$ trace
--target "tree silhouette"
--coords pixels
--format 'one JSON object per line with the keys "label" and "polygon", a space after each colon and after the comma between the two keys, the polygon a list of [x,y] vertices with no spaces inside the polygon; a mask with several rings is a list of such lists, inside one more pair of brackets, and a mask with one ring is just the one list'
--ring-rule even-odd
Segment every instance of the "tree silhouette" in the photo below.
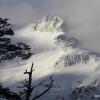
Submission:
{"label": "tree silhouette", "polygon": [[[30,71],[27,71],[27,68],[24,73],[24,74],[28,75],[28,81],[26,78],[24,82],[20,82],[22,83],[22,86],[18,88],[22,88],[24,90],[20,92],[21,95],[25,94],[26,95],[25,100],[30,100],[30,98],[33,91],[34,93],[34,89],[38,87],[39,86],[43,85],[44,81],[44,80],[40,82],[36,85],[33,85],[32,82],[32,75],[33,71],[36,71],[33,69],[33,65],[35,64],[32,63]],[[44,85],[46,89],[45,89],[40,93],[33,97],[32,96],[32,100],[36,100],[36,99],[40,98],[45,94],[53,87],[53,83],[54,81],[51,75],[50,80],[50,82],[45,84]]]}
{"label": "tree silhouette", "polygon": [[0,62],[6,60],[14,59],[15,57],[19,57],[23,59],[25,59],[29,58],[32,54],[30,51],[30,47],[28,45],[21,42],[19,42],[15,44],[14,45],[11,41],[11,36],[15,35],[14,34],[14,30],[13,32],[12,26],[8,21],[8,19],[6,19],[0,18]]}

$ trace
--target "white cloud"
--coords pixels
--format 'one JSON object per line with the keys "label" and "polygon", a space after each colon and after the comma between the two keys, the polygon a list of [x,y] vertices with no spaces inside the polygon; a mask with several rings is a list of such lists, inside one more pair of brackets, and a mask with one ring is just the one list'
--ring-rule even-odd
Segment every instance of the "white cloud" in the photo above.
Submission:
{"label": "white cloud", "polygon": [[47,14],[56,15],[60,16],[64,18],[67,24],[68,29],[66,32],[71,34],[77,38],[82,42],[82,46],[86,48],[88,48],[98,51],[96,52],[100,52],[100,48],[99,44],[100,40],[100,0],[9,0],[9,3],[8,0],[0,0],[0,15],[1,17],[5,17],[5,16],[9,17],[12,23],[25,25],[33,22],[33,20],[40,18],[42,16]]}

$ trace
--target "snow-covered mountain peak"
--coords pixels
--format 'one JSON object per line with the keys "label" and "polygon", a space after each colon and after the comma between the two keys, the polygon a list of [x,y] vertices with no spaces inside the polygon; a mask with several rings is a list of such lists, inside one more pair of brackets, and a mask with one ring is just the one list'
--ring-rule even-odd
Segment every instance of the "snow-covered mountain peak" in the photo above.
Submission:
{"label": "snow-covered mountain peak", "polygon": [[[78,40],[74,37],[67,34],[63,31],[63,28],[64,22],[60,17],[56,16],[54,17],[50,16],[46,16],[41,19],[35,23],[27,26],[20,30],[16,31],[16,35],[12,38],[12,42],[16,42],[18,38],[19,39],[30,45],[31,49],[33,53],[32,57],[26,61],[17,60],[19,59],[15,59],[12,61],[8,61],[5,65],[1,64],[0,67],[4,66],[5,67],[0,69],[1,76],[0,77],[1,82],[8,86],[9,85],[15,84],[20,81],[24,79],[23,71],[26,69],[30,69],[30,66],[32,62],[33,62],[35,66],[35,70],[33,73],[33,81],[34,81],[38,82],[39,80],[44,79],[50,75],[52,75],[54,79],[54,86],[52,90],[48,94],[43,97],[43,100],[58,100],[57,97],[59,100],[63,100],[59,98],[59,94],[60,96],[65,98],[65,100],[70,100],[69,95],[76,86],[77,88],[77,84],[80,82],[84,85],[85,81],[86,82],[91,86],[90,81],[93,82],[96,80],[100,82],[100,79],[98,79],[98,76],[100,76],[100,54],[98,54],[90,50],[88,50],[84,48],[80,48],[78,44]],[[91,99],[83,99],[86,100],[93,100]],[[89,87],[85,87],[86,90]],[[36,90],[40,91],[39,89]],[[100,89],[100,84],[99,87]],[[76,90],[75,93],[77,92]],[[83,90],[82,93],[84,92]],[[77,99],[72,99],[75,100]]]}
{"label": "snow-covered mountain peak", "polygon": [[33,30],[36,31],[48,32],[61,31],[62,31],[62,26],[64,22],[62,21],[64,20],[57,16],[48,16],[50,15],[46,16],[41,19],[35,23],[33,25]]}

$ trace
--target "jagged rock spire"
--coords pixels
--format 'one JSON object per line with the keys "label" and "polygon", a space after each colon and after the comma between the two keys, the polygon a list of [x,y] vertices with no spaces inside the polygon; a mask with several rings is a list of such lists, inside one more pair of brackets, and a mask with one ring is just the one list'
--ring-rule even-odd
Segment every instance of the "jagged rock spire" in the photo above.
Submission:
{"label": "jagged rock spire", "polygon": [[45,31],[43,32],[47,31],[45,32],[51,31],[49,32],[57,31],[61,31],[62,30],[61,26],[62,28],[63,21],[60,17],[56,16],[49,16],[49,15],[44,17],[38,21],[36,22],[38,23],[33,24],[33,30],[36,31]]}

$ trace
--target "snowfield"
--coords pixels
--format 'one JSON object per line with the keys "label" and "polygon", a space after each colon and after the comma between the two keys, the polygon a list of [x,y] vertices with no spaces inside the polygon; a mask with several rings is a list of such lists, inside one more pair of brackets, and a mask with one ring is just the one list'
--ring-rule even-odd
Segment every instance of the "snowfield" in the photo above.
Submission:
{"label": "snowfield", "polygon": [[[16,31],[16,34],[12,39],[13,42],[18,42],[16,41],[21,40],[26,43],[30,45],[33,54],[31,58],[27,60],[22,60],[17,58],[10,61],[2,62],[0,65],[0,80],[3,85],[9,87],[14,91],[18,91],[16,87],[17,85],[18,87],[19,82],[27,78],[23,73],[26,69],[30,70],[30,69],[32,62],[34,63],[34,67],[35,71],[33,73],[33,83],[39,83],[37,82],[47,79],[48,81],[49,77],[49,76],[53,76],[54,82],[54,86],[47,94],[42,97],[43,100],[64,100],[61,98],[65,98],[65,100],[70,100],[70,95],[73,89],[79,86],[79,82],[81,82],[81,85],[90,85],[97,80],[98,81],[100,81],[99,74],[100,76],[100,58],[98,54],[90,50],[82,49],[77,46],[79,41],[72,37],[67,37],[67,35],[64,31],[62,25],[63,27],[64,23],[62,19],[56,16],[55,17],[49,16],[43,18],[35,23]],[[33,95],[34,95],[40,91],[41,91],[41,89],[37,89]],[[87,99],[83,99],[86,100],[92,100],[89,98]],[[82,99],[78,99],[76,100],[80,100]]]}

